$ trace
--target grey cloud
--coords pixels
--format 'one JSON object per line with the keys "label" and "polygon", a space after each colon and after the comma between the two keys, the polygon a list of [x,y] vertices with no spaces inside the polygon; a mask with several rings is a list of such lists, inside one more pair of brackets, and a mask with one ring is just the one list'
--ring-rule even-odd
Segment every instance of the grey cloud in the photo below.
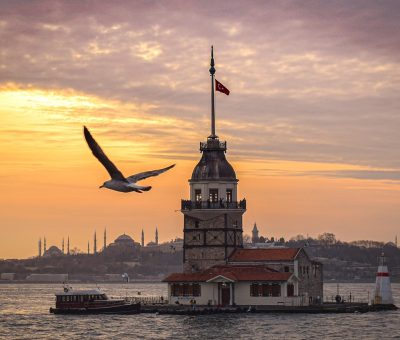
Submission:
{"label": "grey cloud", "polygon": [[369,180],[379,180],[396,181],[400,181],[400,171],[388,170],[337,170],[335,171],[313,171],[306,173],[301,174],[304,175],[312,175],[333,177],[344,178],[362,179]]}
{"label": "grey cloud", "polygon": [[[52,89],[70,88],[109,99],[154,104],[158,107],[140,114],[145,117],[174,117],[180,121],[189,121],[197,128],[192,131],[178,126],[126,128],[117,123],[106,133],[117,139],[123,137],[143,140],[153,135],[163,139],[163,152],[168,156],[192,151],[199,138],[208,134],[209,126],[202,124],[209,114],[209,44],[216,44],[217,77],[233,91],[229,97],[217,96],[217,126],[220,137],[229,136],[229,150],[233,158],[268,158],[322,162],[339,162],[377,167],[400,168],[398,153],[400,142],[398,131],[400,124],[398,92],[400,88],[399,37],[400,14],[398,1],[252,1],[208,2],[174,1],[170,2],[124,1],[37,1],[27,2],[3,1],[0,5],[0,39],[7,42],[0,53],[0,77],[1,81]],[[137,46],[144,42],[159,45],[162,52],[151,60],[143,60],[137,52]],[[101,114],[115,118],[122,114],[104,108]]]}
{"label": "grey cloud", "polygon": [[317,171],[289,171],[284,169],[266,168],[262,169],[254,170],[242,170],[241,173],[246,174],[261,176],[316,176],[321,177],[342,178],[346,178],[366,180],[371,180],[384,181],[388,184],[400,184],[400,171],[394,170],[339,170]]}

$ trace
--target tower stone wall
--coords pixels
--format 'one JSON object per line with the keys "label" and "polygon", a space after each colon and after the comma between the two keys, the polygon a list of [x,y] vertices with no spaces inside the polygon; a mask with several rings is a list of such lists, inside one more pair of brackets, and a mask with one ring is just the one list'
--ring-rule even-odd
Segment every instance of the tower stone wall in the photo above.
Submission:
{"label": "tower stone wall", "polygon": [[184,272],[191,272],[205,269],[214,265],[227,263],[227,260],[235,249],[243,247],[242,231],[242,218],[243,210],[235,209],[229,211],[225,208],[220,210],[188,211],[184,213]]}

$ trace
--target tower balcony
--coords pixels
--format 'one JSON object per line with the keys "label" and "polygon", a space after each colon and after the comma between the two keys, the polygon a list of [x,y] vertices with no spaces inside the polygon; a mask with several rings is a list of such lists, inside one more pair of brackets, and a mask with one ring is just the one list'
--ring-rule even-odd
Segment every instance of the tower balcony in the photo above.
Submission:
{"label": "tower balcony", "polygon": [[227,144],[226,141],[219,141],[219,139],[208,139],[207,142],[200,142],[200,150],[201,152],[206,151],[222,151],[226,152],[227,148]]}
{"label": "tower balcony", "polygon": [[243,199],[239,201],[226,202],[228,201],[221,201],[221,200],[216,202],[206,201],[197,201],[185,200],[181,200],[181,210],[184,211],[192,210],[209,209],[239,209],[246,210],[246,199]]}

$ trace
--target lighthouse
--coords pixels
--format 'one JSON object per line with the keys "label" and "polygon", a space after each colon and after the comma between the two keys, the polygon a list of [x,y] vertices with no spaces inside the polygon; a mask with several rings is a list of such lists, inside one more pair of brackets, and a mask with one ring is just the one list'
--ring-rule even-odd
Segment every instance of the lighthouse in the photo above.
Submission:
{"label": "lighthouse", "polygon": [[373,296],[372,305],[382,305],[393,304],[393,300],[392,296],[390,278],[385,256],[383,252],[382,252],[378,259],[378,270],[376,276],[376,282]]}

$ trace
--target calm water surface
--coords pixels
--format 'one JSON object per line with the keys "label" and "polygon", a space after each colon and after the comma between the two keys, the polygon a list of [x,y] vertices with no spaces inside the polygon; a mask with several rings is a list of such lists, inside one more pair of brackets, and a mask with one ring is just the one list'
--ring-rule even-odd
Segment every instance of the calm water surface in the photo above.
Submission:
{"label": "calm water surface", "polygon": [[[54,305],[54,293],[60,289],[61,285],[45,284],[0,284],[0,339],[110,339],[114,338],[125,339],[400,339],[400,311],[394,311],[360,314],[260,314],[207,315],[201,316],[175,316],[146,314],[121,316],[115,315],[74,316],[49,314],[49,307]],[[110,296],[135,296],[139,290],[143,295],[166,295],[166,285],[162,283],[151,283],[143,284],[131,283],[127,285],[117,284],[103,284],[99,286]],[[340,294],[346,297],[351,295],[357,299],[367,300],[369,292],[373,291],[373,284],[340,284]],[[325,284],[325,297],[336,295],[337,284]],[[400,303],[400,284],[391,284],[395,302]],[[93,288],[93,285],[76,285],[75,288]]]}

